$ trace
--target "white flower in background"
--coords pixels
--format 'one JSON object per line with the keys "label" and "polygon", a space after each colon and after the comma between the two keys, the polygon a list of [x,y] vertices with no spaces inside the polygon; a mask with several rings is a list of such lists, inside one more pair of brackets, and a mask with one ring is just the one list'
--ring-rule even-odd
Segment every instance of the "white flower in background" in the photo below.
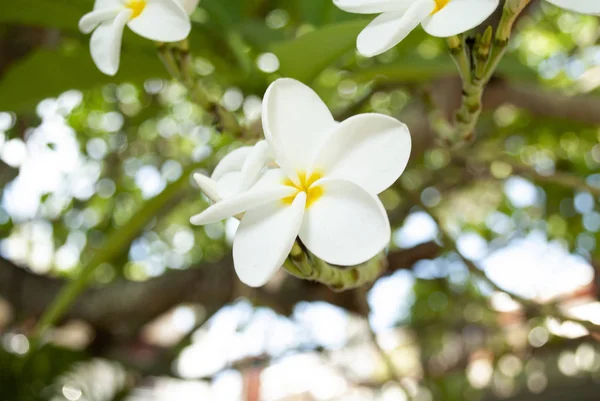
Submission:
{"label": "white flower in background", "polygon": [[465,32],[479,25],[492,14],[499,4],[499,0],[333,0],[335,5],[345,11],[364,14],[381,13],[358,35],[357,48],[362,55],[369,57],[375,56],[389,50],[400,42],[414,29],[420,24],[428,34],[438,37],[448,37]]}
{"label": "white flower in background", "polygon": [[550,3],[562,8],[579,13],[583,14],[600,15],[600,0],[546,0]]}
{"label": "white flower in background", "polygon": [[395,182],[407,165],[411,147],[410,135],[406,126],[394,118],[378,114],[361,114],[337,124],[326,106],[312,89],[293,79],[279,79],[270,86],[265,95],[262,113],[263,128],[269,147],[273,153],[276,166],[261,173],[256,184],[247,190],[217,202],[190,220],[195,225],[209,224],[245,212],[233,242],[233,255],[236,272],[242,281],[251,286],[260,286],[266,283],[285,261],[297,236],[312,253],[326,262],[338,265],[355,265],[367,261],[385,248],[389,242],[391,231],[387,214],[377,195]]}
{"label": "white flower in background", "polygon": [[100,71],[108,75],[115,75],[119,67],[121,44],[124,28],[126,24],[132,31],[141,36],[151,40],[163,42],[174,42],[186,39],[191,29],[191,24],[188,16],[180,3],[173,0],[96,0],[93,11],[83,16],[79,22],[79,29],[84,33],[92,33],[90,45],[92,58]]}

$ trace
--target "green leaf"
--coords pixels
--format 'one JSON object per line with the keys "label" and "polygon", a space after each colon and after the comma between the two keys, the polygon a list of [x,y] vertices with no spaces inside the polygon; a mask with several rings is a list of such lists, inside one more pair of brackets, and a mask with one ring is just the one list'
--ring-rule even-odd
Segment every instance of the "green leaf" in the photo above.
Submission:
{"label": "green leaf", "polygon": [[30,25],[77,30],[78,20],[87,12],[91,11],[94,3],[90,0],[2,0],[0,3],[0,21]]}
{"label": "green leaf", "polygon": [[[290,41],[275,43],[270,50],[279,57],[280,65],[279,73],[284,76],[294,78],[309,84],[325,69],[345,54],[352,51],[356,48],[356,38],[369,21],[360,19],[328,25],[320,29],[310,32]],[[409,60],[412,56],[413,50],[428,36],[421,30],[415,30],[393,50],[404,60]]]}
{"label": "green leaf", "polygon": [[366,25],[368,21],[360,20],[325,26],[321,29],[305,34],[293,40],[274,44],[270,49],[278,58],[280,62],[279,72],[284,76],[296,79],[308,83],[317,77],[322,71],[340,57],[354,48],[357,36]]}
{"label": "green leaf", "polygon": [[41,49],[36,51],[24,59],[12,65],[0,81],[0,110],[9,110],[16,111],[33,106],[43,98],[55,96],[69,89],[87,90],[105,84],[123,82],[142,83],[149,78],[161,78],[166,77],[166,72],[154,53],[149,53],[136,48],[130,48],[122,52],[121,59],[121,64],[118,74],[114,77],[107,76],[98,71],[93,63],[87,47],[78,43],[74,48],[54,50]]}
{"label": "green leaf", "polygon": [[[425,59],[416,55],[411,55],[411,57],[402,57],[401,60],[388,64],[383,64],[365,68],[357,71],[348,77],[358,83],[362,83],[374,80],[381,82],[395,82],[420,83],[445,76],[458,74],[457,68],[449,56],[445,55],[437,57],[433,59]],[[517,81],[534,81],[538,78],[536,72],[520,63],[515,57],[510,55],[505,57],[499,66],[497,72],[498,75],[506,75]]]}
{"label": "green leaf", "polygon": [[352,14],[346,13],[335,6],[332,1],[300,0],[298,6],[302,19],[311,24],[319,26],[336,21],[340,21],[355,18]]}

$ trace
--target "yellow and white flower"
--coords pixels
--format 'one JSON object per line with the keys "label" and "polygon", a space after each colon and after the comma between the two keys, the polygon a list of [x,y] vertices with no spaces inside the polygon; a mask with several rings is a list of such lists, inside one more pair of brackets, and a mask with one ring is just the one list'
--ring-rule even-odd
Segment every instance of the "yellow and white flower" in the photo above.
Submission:
{"label": "yellow and white flower", "polygon": [[[395,182],[407,166],[411,148],[411,138],[407,127],[394,118],[379,114],[360,114],[339,123],[335,121],[327,107],[313,90],[301,83],[291,79],[279,79],[270,86],[265,95],[262,113],[263,128],[268,146],[262,145],[263,149],[241,150],[222,166],[214,181],[197,176],[202,188],[212,188],[218,198],[222,190],[213,184],[223,180],[226,174],[238,174],[238,178],[232,177],[237,184],[251,182],[257,166],[270,159],[268,148],[272,153],[275,166],[261,171],[255,184],[248,189],[218,201],[201,213],[191,218],[192,224],[205,225],[245,212],[233,242],[233,255],[236,272],[242,281],[251,286],[263,286],[281,266],[289,253],[297,236],[312,253],[326,262],[338,265],[356,265],[369,260],[386,247],[389,242],[391,233],[390,224],[384,208],[377,195]],[[239,175],[248,170],[249,181]],[[250,151],[254,156],[254,161],[250,161]],[[239,165],[253,166],[246,169]]]}
{"label": "yellow and white flower", "polygon": [[465,32],[477,26],[487,19],[499,5],[499,0],[333,0],[335,5],[341,9],[349,12],[364,14],[381,13],[359,34],[357,42],[357,49],[363,55],[369,57],[375,56],[389,50],[400,42],[414,29],[421,24],[425,31],[435,37],[448,37]]}
{"label": "yellow and white flower", "polygon": [[584,14],[596,15],[600,15],[600,0],[546,0],[550,3],[562,8],[579,13]]}
{"label": "yellow and white flower", "polygon": [[173,0],[96,0],[93,11],[83,16],[79,22],[79,29],[84,33],[92,33],[90,44],[92,58],[100,71],[108,75],[115,75],[119,68],[121,44],[124,27],[127,25],[132,31],[141,36],[151,40],[163,42],[174,42],[186,39],[191,29],[190,19],[180,2]]}

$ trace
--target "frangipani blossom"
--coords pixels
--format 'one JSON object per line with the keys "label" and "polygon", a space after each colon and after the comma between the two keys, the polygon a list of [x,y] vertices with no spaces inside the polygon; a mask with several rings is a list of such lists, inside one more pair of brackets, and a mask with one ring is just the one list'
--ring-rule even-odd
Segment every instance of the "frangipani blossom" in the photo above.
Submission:
{"label": "frangipani blossom", "polygon": [[263,128],[269,149],[273,152],[275,167],[262,171],[256,183],[247,190],[217,202],[190,220],[195,225],[209,224],[245,212],[233,242],[233,255],[236,272],[242,281],[251,286],[263,286],[283,264],[290,251],[297,236],[314,255],[329,263],[339,265],[356,265],[371,259],[388,245],[391,233],[390,224],[384,208],[377,195],[395,182],[404,170],[408,162],[411,146],[410,134],[406,126],[394,118],[379,114],[361,114],[337,124],[326,106],[312,89],[293,79],[279,79],[270,86],[265,95],[262,113]]}
{"label": "frangipani blossom", "polygon": [[363,55],[369,57],[378,55],[390,49],[399,43],[414,29],[420,24],[428,34],[438,37],[448,37],[465,32],[479,25],[492,14],[499,4],[499,0],[333,0],[335,5],[341,9],[349,12],[365,14],[380,13],[358,36],[357,49]]}
{"label": "frangipani blossom", "polygon": [[191,24],[188,16],[180,3],[174,0],[96,0],[93,11],[83,16],[78,23],[80,31],[87,34],[92,32],[90,47],[92,58],[100,71],[108,75],[115,75],[119,68],[121,44],[124,27],[127,25],[132,31],[141,36],[151,40],[163,42],[174,42],[186,39],[191,29]]}
{"label": "frangipani blossom", "polygon": [[550,3],[562,8],[583,14],[600,15],[600,1],[596,0],[546,0]]}

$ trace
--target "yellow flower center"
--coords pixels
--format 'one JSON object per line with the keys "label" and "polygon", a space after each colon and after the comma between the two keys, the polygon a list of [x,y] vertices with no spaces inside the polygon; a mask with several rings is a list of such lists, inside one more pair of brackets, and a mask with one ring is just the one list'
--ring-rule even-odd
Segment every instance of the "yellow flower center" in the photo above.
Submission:
{"label": "yellow flower center", "polygon": [[137,17],[142,13],[146,6],[147,0],[127,0],[125,4],[126,7],[132,10],[132,14],[131,19],[135,19]]}
{"label": "yellow flower center", "polygon": [[431,14],[433,15],[442,9],[448,4],[450,0],[434,0],[436,4],[434,9]]}
{"label": "yellow flower center", "polygon": [[308,208],[322,196],[324,192],[322,186],[314,186],[312,185],[324,175],[318,172],[314,172],[307,176],[305,172],[299,172],[298,175],[300,183],[298,186],[288,178],[284,180],[283,184],[294,188],[298,191],[292,195],[282,199],[285,204],[290,205],[292,204],[298,192],[305,192],[307,196],[306,205],[305,207]]}

